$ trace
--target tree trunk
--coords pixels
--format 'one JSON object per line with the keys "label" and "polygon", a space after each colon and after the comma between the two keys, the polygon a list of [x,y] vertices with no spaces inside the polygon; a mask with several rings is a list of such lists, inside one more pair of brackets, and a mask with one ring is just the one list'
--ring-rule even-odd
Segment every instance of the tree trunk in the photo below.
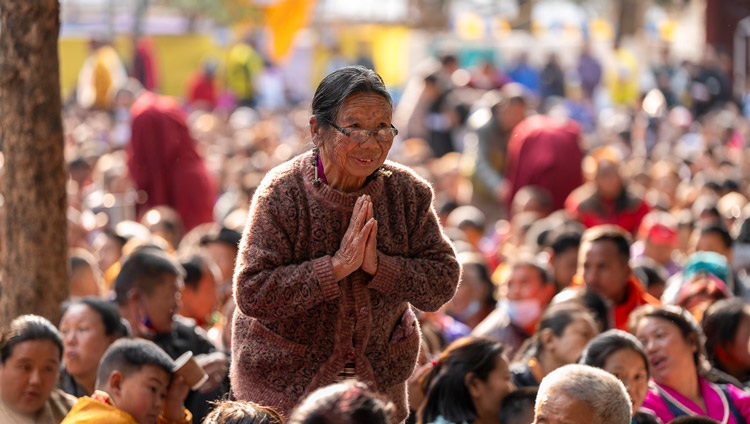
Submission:
{"label": "tree trunk", "polygon": [[5,215],[2,223],[5,236],[2,242],[2,266],[0,272],[0,327],[21,314],[33,313],[44,316],[56,323],[59,317],[60,302],[68,296],[67,260],[66,175],[63,152],[63,140],[58,52],[58,37],[60,25],[58,0],[0,0],[0,132],[4,157],[3,191]]}

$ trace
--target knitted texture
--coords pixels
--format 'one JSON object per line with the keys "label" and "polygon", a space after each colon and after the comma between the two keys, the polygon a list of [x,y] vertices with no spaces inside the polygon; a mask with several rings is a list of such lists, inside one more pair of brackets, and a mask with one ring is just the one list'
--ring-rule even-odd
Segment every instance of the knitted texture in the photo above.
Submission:
{"label": "knitted texture", "polygon": [[[304,154],[270,171],[255,193],[241,244],[234,279],[234,294],[237,305],[233,327],[231,382],[235,398],[275,407],[286,414],[307,394],[320,387],[333,383],[346,362],[355,362],[357,376],[373,389],[390,397],[397,407],[396,422],[404,421],[408,413],[405,382],[414,370],[420,343],[420,336],[411,306],[426,311],[436,311],[454,295],[461,272],[453,248],[441,230],[432,203],[433,193],[428,183],[403,166],[388,161],[359,192],[345,193],[316,182],[311,154]],[[334,280],[331,258],[338,249],[348,226],[356,199],[364,193],[372,196],[374,217],[378,222],[377,244],[379,265],[375,277],[358,270],[339,282]],[[405,337],[391,338],[394,333]]]}

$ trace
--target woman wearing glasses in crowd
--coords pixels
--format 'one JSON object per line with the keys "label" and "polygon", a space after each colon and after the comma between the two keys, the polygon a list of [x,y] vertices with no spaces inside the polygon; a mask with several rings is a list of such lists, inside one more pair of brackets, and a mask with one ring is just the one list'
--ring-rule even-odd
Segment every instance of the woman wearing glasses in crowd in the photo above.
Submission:
{"label": "woman wearing glasses in crowd", "polygon": [[309,392],[344,378],[356,378],[390,399],[396,407],[393,422],[401,422],[407,417],[406,381],[414,369],[421,339],[412,306],[425,311],[436,311],[455,294],[460,268],[450,243],[443,235],[432,205],[433,193],[429,185],[411,170],[385,159],[398,132],[391,124],[393,103],[381,77],[371,70],[358,66],[341,68],[325,77],[315,92],[309,123],[313,149],[268,172],[254,196],[240,248],[234,281],[236,305],[233,333],[232,393],[238,400],[250,400],[276,408],[286,414]]}

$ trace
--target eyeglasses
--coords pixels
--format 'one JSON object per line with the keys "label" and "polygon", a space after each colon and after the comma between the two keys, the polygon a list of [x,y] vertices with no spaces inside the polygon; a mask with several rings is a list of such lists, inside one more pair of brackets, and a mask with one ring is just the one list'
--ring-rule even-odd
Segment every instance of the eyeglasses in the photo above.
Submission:
{"label": "eyeglasses", "polygon": [[372,135],[378,142],[383,143],[391,142],[399,132],[391,123],[390,128],[383,128],[375,130],[371,130],[358,128],[343,128],[337,125],[328,119],[321,118],[347,137],[359,144],[363,144],[369,140]]}

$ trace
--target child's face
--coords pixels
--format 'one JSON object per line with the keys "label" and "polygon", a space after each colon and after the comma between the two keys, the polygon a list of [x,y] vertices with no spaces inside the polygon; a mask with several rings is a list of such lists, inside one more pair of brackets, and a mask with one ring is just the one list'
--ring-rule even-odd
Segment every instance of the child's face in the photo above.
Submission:
{"label": "child's face", "polygon": [[169,386],[169,375],[162,369],[153,365],[145,365],[138,371],[126,377],[122,377],[121,381],[111,384],[116,387],[110,387],[110,394],[117,407],[133,416],[138,423],[145,424],[157,424]]}

